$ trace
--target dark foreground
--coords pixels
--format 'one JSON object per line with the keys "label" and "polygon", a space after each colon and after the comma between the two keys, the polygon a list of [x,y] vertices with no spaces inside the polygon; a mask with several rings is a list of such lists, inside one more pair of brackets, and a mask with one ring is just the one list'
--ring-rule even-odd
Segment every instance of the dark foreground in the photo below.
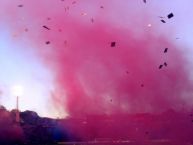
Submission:
{"label": "dark foreground", "polygon": [[163,145],[193,145],[193,113],[190,112],[186,113],[175,112],[172,110],[159,114],[130,114],[99,115],[89,115],[82,117],[77,117],[62,119],[57,119],[43,118],[39,117],[37,113],[30,111],[20,112],[21,119],[19,123],[15,123],[15,111],[8,112],[5,108],[0,108],[0,145],[96,145]]}
{"label": "dark foreground", "polygon": [[[34,145],[193,145],[193,144],[189,143],[181,142],[175,142],[163,140],[159,140],[155,141],[147,141],[143,142],[131,141],[96,141],[80,142],[62,142],[50,144],[33,144]],[[32,144],[28,144],[31,145],[32,145]]]}
{"label": "dark foreground", "polygon": [[95,141],[85,142],[62,142],[57,144],[60,145],[193,145],[190,143],[181,143],[183,142],[179,143],[170,141],[158,140],[156,141],[147,141],[143,142],[131,141],[102,141],[104,142],[100,141],[96,142]]}

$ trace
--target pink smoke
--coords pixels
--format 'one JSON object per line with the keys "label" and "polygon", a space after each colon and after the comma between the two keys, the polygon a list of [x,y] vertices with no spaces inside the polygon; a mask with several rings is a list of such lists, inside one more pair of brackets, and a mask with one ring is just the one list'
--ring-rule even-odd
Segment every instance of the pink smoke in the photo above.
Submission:
{"label": "pink smoke", "polygon": [[[122,3],[114,0],[110,1],[98,1],[80,0],[75,3],[72,1],[48,1],[44,0],[40,1],[17,1],[13,2],[9,0],[1,2],[4,9],[2,17],[5,17],[11,29],[19,33],[18,37],[28,39],[34,47],[39,56],[45,64],[52,72],[55,79],[55,91],[51,93],[53,101],[56,105],[62,105],[67,112],[72,116],[80,116],[88,114],[105,114],[155,112],[163,111],[171,108],[179,110],[183,108],[191,109],[193,105],[187,105],[188,100],[183,97],[189,98],[192,91],[192,83],[189,78],[189,69],[185,54],[179,48],[171,38],[173,34],[167,35],[172,32],[166,33],[161,32],[164,24],[153,21],[151,10],[146,10],[144,2],[133,2],[126,7],[125,5],[129,2]],[[154,27],[151,28],[147,27],[149,20]],[[159,68],[159,66],[165,62],[169,65]],[[111,47],[111,42],[116,42],[115,47]],[[164,53],[164,48],[169,48],[168,52]],[[24,7],[17,7],[20,3]],[[49,30],[44,27],[43,26],[49,27]],[[50,45],[45,43],[49,41]]]}

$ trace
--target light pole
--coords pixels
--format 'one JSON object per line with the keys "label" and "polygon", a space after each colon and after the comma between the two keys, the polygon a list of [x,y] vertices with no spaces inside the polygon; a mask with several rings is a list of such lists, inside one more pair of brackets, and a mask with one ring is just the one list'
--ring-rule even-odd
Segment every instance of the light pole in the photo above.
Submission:
{"label": "light pole", "polygon": [[16,118],[15,119],[17,123],[20,123],[20,118],[19,105],[19,95],[20,97],[23,93],[23,87],[21,86],[17,86],[19,85],[13,87],[13,93],[15,97],[16,95]]}
{"label": "light pole", "polygon": [[16,122],[19,123],[20,122],[20,118],[19,107],[19,96],[17,96],[16,105]]}

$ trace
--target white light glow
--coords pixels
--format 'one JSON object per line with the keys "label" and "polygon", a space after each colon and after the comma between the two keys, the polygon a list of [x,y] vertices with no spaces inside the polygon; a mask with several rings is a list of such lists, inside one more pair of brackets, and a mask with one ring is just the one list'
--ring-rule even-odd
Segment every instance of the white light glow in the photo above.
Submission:
{"label": "white light glow", "polygon": [[151,24],[146,25],[149,27],[150,27],[153,25]]}
{"label": "white light glow", "polygon": [[20,85],[15,85],[14,87],[13,85],[12,92],[14,96],[19,96],[23,95],[23,87]]}

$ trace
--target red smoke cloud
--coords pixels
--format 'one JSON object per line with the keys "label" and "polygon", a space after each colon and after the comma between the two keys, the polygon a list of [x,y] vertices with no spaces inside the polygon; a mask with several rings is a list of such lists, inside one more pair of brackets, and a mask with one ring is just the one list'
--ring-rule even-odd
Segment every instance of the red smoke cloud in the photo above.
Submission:
{"label": "red smoke cloud", "polygon": [[[49,1],[44,0],[40,1],[21,1],[13,2],[9,1],[1,2],[6,9],[4,15],[11,24],[9,24],[13,29],[19,33],[18,37],[23,37],[30,41],[45,64],[52,72],[55,79],[55,90],[52,94],[54,103],[64,106],[64,109],[71,115],[99,114],[149,112],[157,112],[166,110],[170,108],[176,109],[180,109],[187,106],[188,100],[183,99],[189,97],[192,92],[192,83],[189,79],[189,70],[185,56],[172,39],[167,36],[168,34],[161,33],[163,24],[154,22],[152,16],[151,11],[144,8],[145,4],[142,2],[134,2],[127,6],[127,2],[123,3],[114,1],[96,1],[80,0],[75,3],[72,1]],[[147,27],[149,21],[152,21],[152,28]],[[111,42],[116,42],[115,47],[111,47]],[[165,48],[169,48],[167,53],[163,53]],[[168,66],[163,66],[165,61]],[[161,63],[163,67],[159,69]],[[18,6],[22,3],[22,7]]]}

